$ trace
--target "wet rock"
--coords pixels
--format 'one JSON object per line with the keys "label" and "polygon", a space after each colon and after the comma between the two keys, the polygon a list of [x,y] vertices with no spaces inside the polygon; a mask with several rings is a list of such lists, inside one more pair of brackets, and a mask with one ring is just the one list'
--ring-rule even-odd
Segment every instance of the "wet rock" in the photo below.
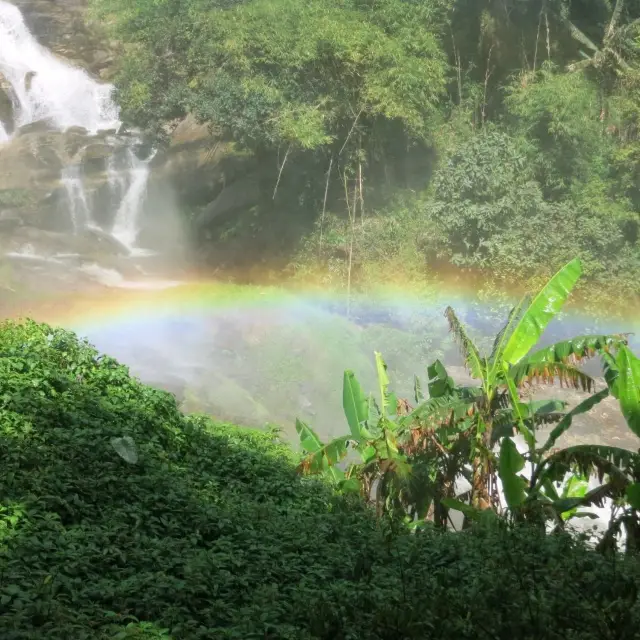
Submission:
{"label": "wet rock", "polygon": [[65,130],[65,135],[74,136],[87,136],[89,132],[86,128],[79,126],[72,126]]}
{"label": "wet rock", "polygon": [[31,90],[32,84],[37,72],[32,71],[29,71],[25,76],[24,81],[25,89],[27,92]]}
{"label": "wet rock", "polygon": [[81,163],[83,172],[87,174],[105,171],[107,166],[107,161],[113,152],[113,148],[107,144],[98,142],[90,144],[83,149]]}
{"label": "wet rock", "polygon": [[101,253],[106,252],[112,255],[127,256],[130,254],[130,250],[118,240],[108,233],[98,228],[92,227],[85,230],[84,235],[86,237],[92,239],[93,246],[100,249]]}
{"label": "wet rock", "polygon": [[0,72],[0,123],[8,134],[12,134],[14,127],[14,105],[15,101],[13,89],[10,84]]}
{"label": "wet rock", "polygon": [[49,121],[45,120],[39,120],[22,126],[17,130],[16,135],[20,136],[32,134],[36,133],[45,133],[56,130],[53,126]]}

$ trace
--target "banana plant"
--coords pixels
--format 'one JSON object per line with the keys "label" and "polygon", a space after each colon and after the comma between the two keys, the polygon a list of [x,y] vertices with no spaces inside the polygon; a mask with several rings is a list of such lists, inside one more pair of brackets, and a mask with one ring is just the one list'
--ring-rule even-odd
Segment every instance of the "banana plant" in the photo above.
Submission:
{"label": "banana plant", "polygon": [[[576,509],[593,505],[602,506],[607,498],[613,501],[619,513],[611,521],[601,544],[615,545],[615,536],[624,525],[627,535],[627,549],[640,549],[640,454],[622,448],[596,445],[580,445],[553,452],[549,455],[559,438],[570,426],[575,417],[590,410],[596,403],[611,395],[619,400],[622,413],[630,429],[640,437],[640,361],[626,344],[617,347],[615,355],[606,351],[602,354],[607,388],[589,397],[565,415],[553,430],[544,445],[529,455],[534,465],[534,472],[529,483],[520,473],[524,465],[524,457],[513,456],[511,439],[507,438],[503,441],[500,458],[500,477],[503,483],[507,503],[511,511],[543,513],[547,519],[552,519],[560,526],[571,517],[590,515]],[[591,491],[571,491],[578,478],[587,478],[597,473],[602,484]],[[555,486],[563,481],[566,485],[563,494],[559,495]]]}
{"label": "banana plant", "polygon": [[[400,428],[407,416],[400,410],[403,405],[390,390],[386,364],[380,353],[374,352],[378,381],[378,399],[365,395],[353,371],[345,370],[343,380],[343,409],[350,432],[324,444],[311,427],[299,420],[295,423],[304,454],[298,470],[305,475],[323,475],[342,491],[359,491],[368,499],[375,493],[374,501],[379,514],[393,507],[393,501],[398,499],[411,470],[406,457],[402,452],[399,440],[401,432]],[[346,460],[350,450],[359,457],[360,462],[346,465],[346,471],[338,466]]]}
{"label": "banana plant", "polygon": [[[536,449],[535,428],[542,422],[557,422],[563,418],[564,402],[524,403],[521,398],[521,391],[526,387],[538,383],[558,383],[591,392],[595,386],[594,380],[576,366],[585,359],[615,350],[628,343],[625,335],[597,335],[576,337],[537,350],[533,349],[549,323],[562,308],[582,273],[581,262],[575,258],[558,271],[536,295],[523,297],[510,313],[505,325],[495,338],[491,354],[482,355],[451,307],[447,308],[445,312],[451,331],[460,347],[468,372],[478,381],[477,387],[469,388],[455,398],[448,398],[448,410],[470,418],[473,433],[471,457],[472,477],[471,506],[477,509],[500,509],[499,498],[496,488],[496,460],[493,453],[494,445],[517,432],[523,436],[532,455]],[[440,410],[431,399],[416,409],[417,415]]]}

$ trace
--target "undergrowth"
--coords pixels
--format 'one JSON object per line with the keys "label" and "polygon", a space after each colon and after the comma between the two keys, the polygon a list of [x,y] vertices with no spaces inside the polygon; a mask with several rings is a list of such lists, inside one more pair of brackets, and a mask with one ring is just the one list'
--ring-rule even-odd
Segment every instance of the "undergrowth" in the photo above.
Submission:
{"label": "undergrowth", "polygon": [[296,475],[297,455],[272,432],[262,432],[219,423],[202,416],[183,416],[171,395],[145,386],[130,376],[127,369],[64,331],[30,322],[0,326],[0,636],[3,640],[116,638],[325,639],[502,638],[623,639],[636,637],[640,622],[640,565],[636,558],[606,558],[586,549],[580,541],[565,535],[545,537],[531,530],[503,527],[447,535],[431,530],[411,535],[392,520],[377,521],[357,500],[335,496],[327,485]]}

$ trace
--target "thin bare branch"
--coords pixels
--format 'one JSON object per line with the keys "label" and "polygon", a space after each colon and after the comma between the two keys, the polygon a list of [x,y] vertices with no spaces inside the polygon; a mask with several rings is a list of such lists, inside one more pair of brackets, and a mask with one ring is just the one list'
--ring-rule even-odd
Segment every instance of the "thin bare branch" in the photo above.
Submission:
{"label": "thin bare branch", "polygon": [[281,178],[284,167],[291,149],[291,145],[290,145],[287,150],[284,157],[283,161],[280,167],[278,176],[276,184],[274,190],[272,199],[275,200],[278,188]]}

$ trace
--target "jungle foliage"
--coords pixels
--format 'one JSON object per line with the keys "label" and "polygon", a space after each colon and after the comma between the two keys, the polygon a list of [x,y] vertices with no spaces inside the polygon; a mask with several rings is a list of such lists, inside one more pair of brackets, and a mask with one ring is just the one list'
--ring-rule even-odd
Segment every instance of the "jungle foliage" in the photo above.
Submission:
{"label": "jungle foliage", "polygon": [[[324,474],[343,492],[355,492],[374,502],[378,515],[393,514],[413,528],[432,522],[441,529],[451,526],[450,509],[461,511],[467,521],[490,521],[499,516],[545,528],[563,529],[569,519],[587,515],[578,509],[611,499],[615,507],[607,529],[598,543],[601,550],[615,550],[617,535],[624,529],[628,554],[640,549],[640,453],[616,447],[585,444],[558,450],[555,443],[571,427],[574,419],[611,394],[618,399],[629,429],[640,438],[640,359],[629,350],[626,335],[584,335],[534,349],[548,324],[562,308],[582,273],[581,263],[576,258],[561,269],[534,296],[525,296],[512,310],[503,328],[497,333],[490,353],[482,354],[450,306],[445,314],[475,386],[457,386],[438,359],[428,367],[429,399],[424,398],[418,378],[415,385],[415,409],[390,392],[384,359],[376,352],[380,392],[367,398],[352,371],[345,371],[343,406],[350,433],[324,444],[309,426],[298,421],[297,428],[302,446],[307,453],[299,468],[303,474]],[[564,400],[526,400],[525,395],[534,385],[557,383],[592,393],[569,411]],[[579,368],[581,362],[594,357],[601,358],[607,387],[596,391],[596,381]],[[341,468],[351,448],[361,460]],[[588,492],[586,481],[596,473],[602,483]],[[525,453],[519,451],[513,438],[517,435],[523,440]],[[540,428],[555,425],[541,443]],[[468,481],[469,490],[459,489],[460,479]]]}
{"label": "jungle foliage", "polygon": [[[427,525],[412,533],[389,511],[378,517],[355,495],[337,495],[325,482],[297,474],[298,457],[271,432],[259,432],[180,413],[173,396],[142,385],[114,360],[101,355],[70,332],[28,322],[0,326],[0,636],[9,640],[59,639],[186,638],[370,639],[425,638],[633,639],[640,623],[638,557],[614,558],[589,550],[582,541],[561,532],[551,536],[530,527],[491,523],[460,533],[445,533]],[[393,406],[380,360],[381,386],[379,427],[392,433]],[[354,402],[345,397],[350,423],[364,433],[358,418],[362,412],[352,375],[345,377]],[[432,380],[433,397],[450,392],[447,380]]]}
{"label": "jungle foliage", "polygon": [[[117,83],[125,120],[157,134],[170,131],[171,124],[189,112],[260,157],[264,194],[248,225],[243,216],[217,223],[225,243],[250,244],[258,225],[267,239],[289,230],[309,231],[289,262],[297,274],[329,265],[338,279],[362,279],[382,261],[423,276],[428,265],[442,261],[512,280],[527,268],[547,277],[574,256],[582,258],[587,280],[614,282],[623,295],[636,296],[640,269],[639,227],[640,5],[637,0],[392,0],[94,0],[94,10],[124,47]],[[274,239],[259,246],[265,251],[282,249]],[[230,241],[229,227],[238,231]]]}

